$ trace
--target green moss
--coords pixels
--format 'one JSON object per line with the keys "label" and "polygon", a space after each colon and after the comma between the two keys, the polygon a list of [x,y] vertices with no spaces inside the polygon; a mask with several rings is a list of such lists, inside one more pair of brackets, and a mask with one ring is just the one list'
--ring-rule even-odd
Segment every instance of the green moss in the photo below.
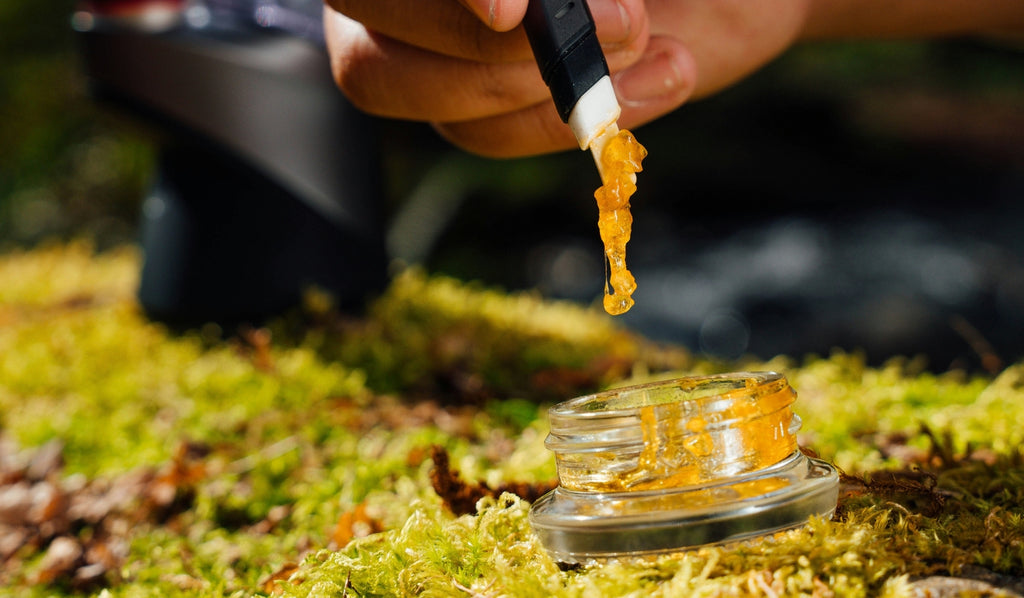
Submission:
{"label": "green moss", "polygon": [[[923,423],[935,430],[951,430],[958,449],[963,449],[968,443],[983,444],[999,451],[1006,451],[1019,445],[1024,438],[1024,427],[1019,410],[1006,408],[1024,398],[1024,388],[1011,382],[1020,379],[1021,366],[1011,367],[995,380],[979,376],[968,376],[960,372],[937,374],[922,371],[912,362],[897,358],[878,369],[866,367],[861,356],[837,352],[828,359],[814,359],[799,367],[782,367],[799,395],[795,408],[804,420],[802,440],[845,469],[866,470],[885,465],[899,465],[896,460],[887,460],[877,448],[880,437],[896,434],[920,438],[919,429]],[[917,446],[925,447],[922,437]]]}
{"label": "green moss", "polygon": [[[314,294],[302,328],[289,319],[272,328],[269,345],[252,336],[222,340],[206,333],[172,334],[142,317],[133,299],[138,253],[128,249],[97,255],[86,245],[72,245],[0,257],[0,419],[5,437],[28,450],[54,439],[64,442],[65,474],[85,474],[76,480],[115,479],[137,470],[169,471],[173,464],[195,466],[196,478],[179,480],[173,511],[145,515],[118,533],[128,556],[89,592],[115,596],[220,596],[266,594],[265,582],[291,562],[304,562],[291,581],[277,584],[290,595],[462,595],[569,596],[780,595],[905,596],[915,575],[956,574],[973,566],[1016,577],[1024,575],[1024,464],[1019,448],[1024,428],[1024,363],[993,377],[925,373],[915,362],[897,358],[881,368],[869,368],[857,354],[841,352],[799,363],[783,358],[763,363],[724,364],[695,361],[679,348],[656,347],[626,332],[599,312],[526,294],[511,295],[413,271],[401,275],[365,318],[348,322],[331,315],[324,297]],[[800,440],[850,472],[868,472],[876,483],[848,488],[841,521],[812,520],[807,527],[736,546],[715,547],[639,562],[612,562],[563,572],[539,546],[526,521],[528,505],[512,495],[483,501],[479,516],[452,517],[431,490],[425,448],[440,443],[464,477],[488,482],[543,481],[555,476],[552,455],[544,448],[546,403],[603,387],[677,375],[742,368],[783,370],[800,395],[795,408],[805,420]],[[40,596],[70,593],[70,584],[33,587],[46,545],[23,549],[19,571],[0,570],[14,595]],[[342,516],[360,507],[382,531],[341,546],[332,546]],[[185,441],[199,452],[182,464],[179,449]],[[902,484],[886,485],[885,470],[900,470]],[[77,538],[99,533],[99,524],[81,524]],[[909,458],[935,478],[906,470]]]}
{"label": "green moss", "polygon": [[[566,302],[548,302],[531,293],[509,294],[441,277],[429,278],[417,270],[408,270],[395,278],[389,290],[375,303],[367,320],[347,328],[344,335],[320,335],[315,338],[321,353],[341,362],[358,366],[367,373],[369,386],[381,392],[429,392],[474,399],[500,397],[562,398],[557,391],[569,386],[572,390],[598,388],[627,373],[640,352],[641,341],[615,325],[611,319],[601,313]],[[573,376],[558,377],[566,369],[574,371]]]}
{"label": "green moss", "polygon": [[421,504],[400,528],[353,542],[341,552],[322,552],[312,556],[292,580],[299,585],[281,584],[290,596],[388,596],[403,595],[454,596],[461,586],[466,592],[497,596],[653,596],[737,594],[763,594],[794,595],[819,593],[827,589],[841,596],[898,595],[904,588],[904,579],[898,575],[899,561],[883,539],[886,527],[876,521],[840,524],[813,519],[807,527],[742,545],[710,548],[647,560],[617,561],[565,572],[549,557],[532,534],[527,521],[528,505],[511,495],[482,500],[479,515],[454,518],[445,515],[436,504]]}
{"label": "green moss", "polygon": [[0,330],[0,400],[4,423],[24,445],[36,445],[57,437],[66,443],[69,469],[89,473],[124,470],[138,465],[166,460],[182,437],[212,443],[273,438],[280,434],[318,426],[318,419],[307,417],[317,404],[332,396],[365,396],[361,374],[321,360],[310,350],[296,349],[273,353],[274,369],[265,372],[229,346],[207,348],[196,336],[174,337],[144,320],[131,304],[121,303],[22,316]]}
{"label": "green moss", "polygon": [[944,502],[940,512],[931,516],[909,510],[914,506],[907,495],[869,494],[844,500],[845,513],[841,522],[812,518],[806,527],[735,545],[712,547],[652,559],[613,561],[563,573],[531,533],[525,517],[529,506],[511,495],[481,501],[478,514],[455,518],[443,512],[435,501],[421,503],[400,528],[353,542],[341,552],[318,552],[292,579],[299,585],[287,587],[291,595],[341,596],[452,595],[459,586],[486,596],[598,596],[749,595],[805,595],[827,593],[839,596],[906,596],[908,578],[934,574],[958,574],[967,564],[1018,577],[1024,574],[1024,475],[1019,456],[988,466],[973,461],[957,465],[938,476],[937,487]]}

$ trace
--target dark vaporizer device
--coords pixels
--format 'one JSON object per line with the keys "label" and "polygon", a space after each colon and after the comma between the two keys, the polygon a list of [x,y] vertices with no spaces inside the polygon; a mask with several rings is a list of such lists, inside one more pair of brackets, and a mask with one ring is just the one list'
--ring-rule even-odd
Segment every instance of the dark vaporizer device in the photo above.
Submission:
{"label": "dark vaporizer device", "polygon": [[601,164],[600,156],[605,144],[618,132],[617,121],[620,111],[605,58],[596,34],[596,26],[585,0],[530,0],[523,23],[544,82],[548,85],[556,108],[561,119],[569,125],[582,149],[591,148],[600,170]]}

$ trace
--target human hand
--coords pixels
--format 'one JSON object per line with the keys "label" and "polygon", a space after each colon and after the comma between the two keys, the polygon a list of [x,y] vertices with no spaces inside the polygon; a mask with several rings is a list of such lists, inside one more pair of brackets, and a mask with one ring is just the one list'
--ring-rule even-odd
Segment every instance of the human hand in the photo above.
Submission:
{"label": "human hand", "polygon": [[[514,156],[541,153],[578,146],[568,127],[560,120],[534,62],[521,22],[527,0],[440,0],[327,0],[325,26],[335,79],[354,105],[376,115],[432,122],[441,135],[469,151],[489,156]],[[740,79],[783,51],[799,36],[808,0],[590,0],[590,5],[622,108],[619,125],[632,128],[672,111],[688,99],[712,93]]]}

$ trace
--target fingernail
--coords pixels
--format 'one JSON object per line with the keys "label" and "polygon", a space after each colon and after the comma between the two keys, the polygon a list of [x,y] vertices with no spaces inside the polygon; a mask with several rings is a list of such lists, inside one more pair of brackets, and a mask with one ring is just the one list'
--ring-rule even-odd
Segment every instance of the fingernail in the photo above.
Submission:
{"label": "fingernail", "polygon": [[461,4],[472,12],[489,27],[493,27],[496,19],[496,0],[459,0]]}
{"label": "fingernail", "polygon": [[488,25],[489,27],[493,27],[496,19],[496,0],[490,0],[487,11]]}
{"label": "fingernail", "polygon": [[603,44],[612,44],[630,39],[631,23],[629,14],[621,3],[615,0],[592,0],[588,4],[597,27],[597,33]]}
{"label": "fingernail", "polygon": [[682,70],[671,52],[665,51],[643,56],[641,60],[615,75],[615,85],[620,102],[637,104],[675,95],[684,84]]}

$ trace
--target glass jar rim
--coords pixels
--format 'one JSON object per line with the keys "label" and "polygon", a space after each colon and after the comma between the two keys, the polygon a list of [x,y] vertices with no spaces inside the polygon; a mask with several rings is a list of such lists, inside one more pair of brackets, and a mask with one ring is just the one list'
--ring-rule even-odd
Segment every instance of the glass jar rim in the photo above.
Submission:
{"label": "glass jar rim", "polygon": [[[677,402],[694,403],[706,403],[747,393],[758,388],[764,394],[771,394],[789,385],[783,374],[771,371],[758,372],[739,372],[668,379],[615,388],[575,398],[556,404],[549,409],[549,416],[560,419],[588,419],[621,417],[632,415],[642,408]],[[684,398],[673,397],[668,400],[636,403],[628,403],[623,399],[623,395],[640,395],[659,388],[687,394]]]}
{"label": "glass jar rim", "polygon": [[[726,416],[739,400],[755,400],[788,391],[791,395],[785,405],[780,404],[775,407],[787,409],[796,397],[784,375],[776,372],[738,372],[732,373],[669,379],[611,389],[562,402],[549,408],[549,434],[544,445],[558,454],[563,451],[600,451],[610,446],[641,445],[643,441],[640,423],[643,409],[653,409],[657,414],[679,408],[705,417],[718,418],[706,424],[705,430],[727,427],[736,424]],[[799,427],[799,417],[793,421]]]}

